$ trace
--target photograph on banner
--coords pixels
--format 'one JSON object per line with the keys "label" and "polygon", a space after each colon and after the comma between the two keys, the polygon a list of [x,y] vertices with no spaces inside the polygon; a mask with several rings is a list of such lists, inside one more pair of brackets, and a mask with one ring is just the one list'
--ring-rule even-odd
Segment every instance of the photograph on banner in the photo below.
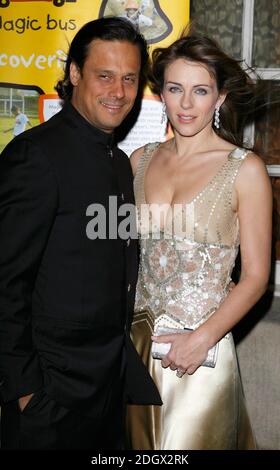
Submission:
{"label": "photograph on banner", "polygon": [[[105,16],[127,17],[146,38],[151,52],[155,47],[167,45],[176,39],[189,19],[189,2],[185,0],[177,0],[173,2],[166,0],[83,0],[56,0],[42,1],[13,0],[9,1],[0,0],[0,147],[0,152],[13,136],[13,131],[3,132],[12,127],[15,120],[12,107],[18,105],[20,114],[26,115],[32,126],[45,121],[61,109],[62,104],[54,90],[55,83],[63,76],[63,69],[70,42],[81,27],[89,21]],[[133,128],[118,145],[129,154],[140,145],[152,140],[166,140],[166,123],[161,122],[162,108],[161,101],[146,87],[139,116]],[[32,111],[28,110],[32,100]],[[34,107],[36,97],[37,111]],[[24,127],[28,129],[28,121]],[[33,89],[34,95],[30,95]],[[21,116],[23,121],[27,120]]]}
{"label": "photograph on banner", "polygon": [[39,92],[31,89],[7,87],[0,87],[0,153],[9,141],[14,137],[25,131],[28,128],[38,125],[40,122],[38,114]]}
{"label": "photograph on banner", "polygon": [[99,16],[115,16],[124,18],[130,21],[145,38],[148,44],[158,43],[169,35],[173,28],[171,22],[160,5],[158,0],[103,0],[101,6]]}

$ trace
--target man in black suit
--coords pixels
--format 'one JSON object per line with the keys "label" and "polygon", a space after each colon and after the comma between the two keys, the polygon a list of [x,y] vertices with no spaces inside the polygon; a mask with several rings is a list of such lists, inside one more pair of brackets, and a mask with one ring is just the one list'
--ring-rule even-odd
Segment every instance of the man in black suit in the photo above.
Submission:
{"label": "man in black suit", "polygon": [[[117,18],[104,18],[87,23],[77,34],[71,43],[63,80],[58,83],[57,90],[64,103],[62,110],[47,122],[16,137],[4,150],[0,160],[0,382],[2,408],[2,448],[11,449],[115,449],[122,448],[125,402],[161,404],[156,387],[132,345],[129,334],[137,275],[137,239],[121,236],[104,223],[97,237],[90,224],[94,204],[104,208],[105,223],[113,219],[119,223],[124,217],[116,219],[122,204],[133,203],[132,175],[128,158],[113,144],[113,133],[132,109],[148,58],[145,41],[127,21]],[[109,214],[114,198],[114,214]]]}

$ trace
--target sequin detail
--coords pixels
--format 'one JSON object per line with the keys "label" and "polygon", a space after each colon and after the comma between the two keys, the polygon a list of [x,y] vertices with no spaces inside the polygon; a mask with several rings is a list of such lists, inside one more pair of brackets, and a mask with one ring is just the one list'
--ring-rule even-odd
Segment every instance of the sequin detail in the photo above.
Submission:
{"label": "sequin detail", "polygon": [[176,230],[176,216],[182,217],[182,213],[178,215],[174,210],[172,218],[165,227],[164,233],[156,223],[151,223],[151,217],[143,217],[144,212],[150,212],[145,200],[144,187],[145,173],[151,157],[159,143],[147,144],[138,165],[134,186],[138,216],[138,227],[140,238],[141,251],[140,256],[140,267],[136,295],[135,312],[148,311],[156,324],[163,322],[172,326],[179,323],[182,327],[195,328],[205,321],[216,310],[227,294],[232,272],[239,247],[239,225],[237,215],[232,210],[231,206],[233,185],[240,166],[247,154],[244,149],[235,149],[228,157],[226,161],[207,185],[188,203],[183,206],[183,233]]}

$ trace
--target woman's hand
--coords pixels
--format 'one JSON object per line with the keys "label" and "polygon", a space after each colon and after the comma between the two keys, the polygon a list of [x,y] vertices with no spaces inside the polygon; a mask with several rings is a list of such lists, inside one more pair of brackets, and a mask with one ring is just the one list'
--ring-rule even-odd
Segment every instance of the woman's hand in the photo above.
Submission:
{"label": "woman's hand", "polygon": [[163,369],[168,367],[172,370],[177,370],[178,377],[182,377],[185,372],[190,375],[194,373],[197,369],[205,360],[209,350],[213,345],[209,343],[209,340],[204,333],[200,333],[199,328],[196,330],[191,332],[187,331],[184,333],[155,336],[151,336],[153,341],[159,343],[171,343],[171,348],[167,355],[163,357],[161,362]]}

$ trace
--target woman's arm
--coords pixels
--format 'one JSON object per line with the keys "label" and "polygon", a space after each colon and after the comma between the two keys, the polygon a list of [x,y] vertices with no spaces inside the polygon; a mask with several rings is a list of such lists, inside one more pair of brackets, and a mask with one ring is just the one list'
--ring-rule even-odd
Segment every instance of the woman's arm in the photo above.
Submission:
{"label": "woman's arm", "polygon": [[272,193],[270,181],[264,163],[255,154],[250,154],[241,167],[235,183],[238,205],[237,209],[240,227],[241,275],[240,281],[213,316],[212,321],[206,326],[212,338],[211,342],[214,344],[236,325],[255,304],[266,290],[270,272],[272,225]]}
{"label": "woman's arm", "polygon": [[179,368],[191,374],[201,365],[207,355],[207,351],[240,321],[266,291],[270,271],[272,218],[272,198],[270,181],[265,166],[259,157],[251,153],[243,163],[235,182],[235,188],[238,204],[238,215],[240,227],[241,273],[240,281],[213,315],[207,321],[191,334],[186,335],[182,334],[167,338],[164,342],[172,342],[172,348],[167,356],[162,361],[163,367]]}

